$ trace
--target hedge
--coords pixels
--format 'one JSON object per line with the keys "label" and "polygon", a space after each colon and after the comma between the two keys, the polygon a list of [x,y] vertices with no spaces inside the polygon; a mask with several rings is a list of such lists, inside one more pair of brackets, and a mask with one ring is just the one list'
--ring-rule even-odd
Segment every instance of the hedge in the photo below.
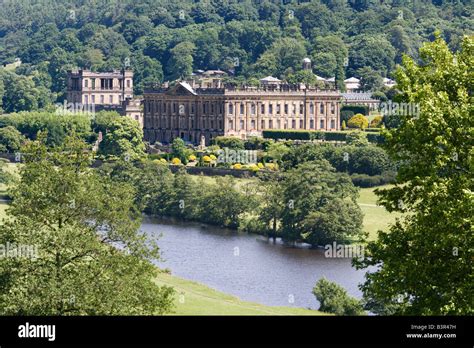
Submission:
{"label": "hedge", "polygon": [[[277,139],[298,140],[307,140],[322,139],[328,141],[337,141],[346,142],[346,136],[348,132],[344,131],[318,131],[296,130],[265,130],[261,132],[264,138],[279,140]],[[367,132],[367,138],[369,142],[376,143],[383,143],[383,137],[378,133],[371,132]]]}
{"label": "hedge", "polygon": [[392,184],[396,181],[395,176],[397,175],[393,172],[385,172],[380,175],[375,175],[359,174],[355,173],[350,176],[352,181],[354,185],[358,187],[365,188],[379,186],[388,184]]}
{"label": "hedge", "polygon": [[365,105],[343,105],[343,107],[341,109],[341,113],[344,111],[351,111],[355,114],[361,113],[362,114],[366,116],[369,115],[369,107]]}

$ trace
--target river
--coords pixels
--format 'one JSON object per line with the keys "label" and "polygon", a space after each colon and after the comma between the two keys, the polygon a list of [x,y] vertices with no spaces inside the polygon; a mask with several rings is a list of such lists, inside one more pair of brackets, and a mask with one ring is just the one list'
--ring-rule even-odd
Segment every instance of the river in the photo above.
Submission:
{"label": "river", "polygon": [[344,287],[350,295],[360,298],[361,294],[357,284],[363,282],[365,271],[358,271],[351,266],[351,260],[347,258],[325,258],[324,249],[295,248],[271,241],[262,236],[240,233],[230,230],[208,226],[197,223],[179,223],[155,219],[146,217],[140,229],[154,236],[160,235],[159,244],[164,261],[157,263],[160,267],[170,269],[173,275],[201,283],[220,291],[237,296],[243,300],[274,306],[290,306],[316,309],[320,306],[311,291],[318,279],[324,277]]}

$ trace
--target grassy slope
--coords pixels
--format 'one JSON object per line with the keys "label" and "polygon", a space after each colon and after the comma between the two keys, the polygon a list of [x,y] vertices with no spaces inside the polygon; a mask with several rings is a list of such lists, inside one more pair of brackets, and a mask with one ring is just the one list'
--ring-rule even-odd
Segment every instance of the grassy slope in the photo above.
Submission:
{"label": "grassy slope", "polygon": [[218,291],[201,284],[167,274],[161,273],[156,280],[158,284],[172,286],[176,291],[176,296],[175,307],[173,315],[325,315],[321,312],[300,308],[267,306],[255,303],[242,301],[236,297]]}

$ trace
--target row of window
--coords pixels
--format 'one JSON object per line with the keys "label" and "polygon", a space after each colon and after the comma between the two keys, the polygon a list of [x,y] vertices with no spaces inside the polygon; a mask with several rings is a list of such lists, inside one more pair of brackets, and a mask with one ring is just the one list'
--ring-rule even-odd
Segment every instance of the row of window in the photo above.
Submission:
{"label": "row of window", "polygon": [[[118,102],[116,97],[115,99],[113,95],[109,95],[107,99],[106,96],[102,95],[99,96],[98,101],[99,104],[107,104],[105,103],[112,104],[116,104],[116,102],[121,103],[122,101],[122,96],[120,93],[118,96]],[[84,104],[89,104],[89,102],[93,104],[95,104],[97,101],[96,95],[91,95],[89,100],[89,95],[84,95]]]}
{"label": "row of window", "polygon": [[[156,105],[149,101],[146,105],[146,109],[145,112],[160,112],[163,114],[176,114],[185,115],[187,110],[193,115],[195,112],[195,104],[191,102],[190,108],[185,104],[181,104],[174,102],[160,102]],[[304,115],[304,104],[296,105],[284,104],[282,109],[282,105],[279,103],[275,105],[275,110],[277,115],[284,114],[295,114]],[[204,102],[202,106],[204,114],[222,113],[222,103],[216,103]],[[267,109],[266,104],[260,104],[260,114],[265,115],[267,110],[269,115],[274,115],[274,104],[269,104]],[[324,115],[325,109],[325,103],[319,103],[319,113]],[[234,115],[234,104],[228,104],[228,114]],[[309,114],[314,114],[315,108],[315,103],[309,103]],[[255,115],[256,113],[256,104],[250,104],[250,114]],[[330,110],[331,114],[335,114],[336,110],[336,103],[330,103]],[[245,112],[245,103],[240,103],[239,111],[242,116]]]}
{"label": "row of window", "polygon": [[[115,79],[107,78],[100,78],[100,88],[104,90],[105,89],[113,89],[113,80]],[[90,79],[91,83],[91,88],[94,89],[96,88],[96,80],[98,79],[92,78]],[[88,88],[89,86],[89,79],[84,79],[84,87]],[[131,80],[127,78],[126,83],[126,87],[129,88],[131,87]],[[123,80],[119,79],[119,87],[122,88],[122,81]],[[73,85],[74,83],[74,79],[73,79]]]}
{"label": "row of window", "polygon": [[[283,114],[290,114],[290,108],[291,110],[291,114],[297,114],[297,110],[302,116],[304,113],[304,104],[300,104],[298,109],[297,105],[292,105],[285,103],[283,106]],[[275,110],[277,115],[282,113],[282,105],[278,102],[275,106]],[[260,114],[265,115],[267,109],[265,104],[260,104]],[[234,104],[228,104],[228,114],[234,115]],[[274,104],[268,104],[268,114],[273,115],[274,113]],[[239,111],[242,116],[245,112],[245,103],[240,103]],[[324,103],[319,103],[319,113],[324,115],[324,110],[325,108]],[[250,108],[250,114],[256,114],[256,105],[251,103]],[[315,104],[311,103],[309,105],[309,113],[314,115]],[[334,114],[336,109],[335,103],[331,103],[330,108],[331,114]]]}
{"label": "row of window", "polygon": [[[261,120],[261,130],[270,129],[288,129],[288,123],[283,121],[283,126],[281,120],[273,120],[268,120],[268,127],[266,127],[266,120]],[[239,129],[235,129],[233,120],[229,120],[229,130],[245,130],[245,121],[240,119]],[[250,130],[256,130],[256,125],[255,120],[250,120]],[[325,119],[320,119],[319,129],[325,129]],[[330,129],[336,129],[336,120],[330,120]],[[315,129],[315,123],[313,119],[310,119],[309,129]],[[296,129],[296,124],[297,126],[296,120],[291,120],[291,129]],[[299,120],[299,129],[304,129],[303,120]]]}

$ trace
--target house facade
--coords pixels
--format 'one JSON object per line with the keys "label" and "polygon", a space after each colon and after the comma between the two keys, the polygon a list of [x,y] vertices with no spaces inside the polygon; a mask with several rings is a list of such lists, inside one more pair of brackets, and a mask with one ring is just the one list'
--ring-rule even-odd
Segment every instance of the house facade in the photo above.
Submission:
{"label": "house facade", "polygon": [[200,143],[202,136],[207,144],[217,136],[235,136],[244,139],[251,136],[261,136],[263,130],[277,129],[284,130],[317,130],[334,131],[339,130],[340,109],[342,97],[338,90],[321,90],[301,85],[278,84],[262,85],[258,87],[241,87],[223,86],[211,88],[191,85],[186,82],[179,82],[170,87],[154,86],[145,89],[144,96],[144,111],[143,126],[145,140],[152,144],[156,142],[169,143],[177,137],[194,144]]}

